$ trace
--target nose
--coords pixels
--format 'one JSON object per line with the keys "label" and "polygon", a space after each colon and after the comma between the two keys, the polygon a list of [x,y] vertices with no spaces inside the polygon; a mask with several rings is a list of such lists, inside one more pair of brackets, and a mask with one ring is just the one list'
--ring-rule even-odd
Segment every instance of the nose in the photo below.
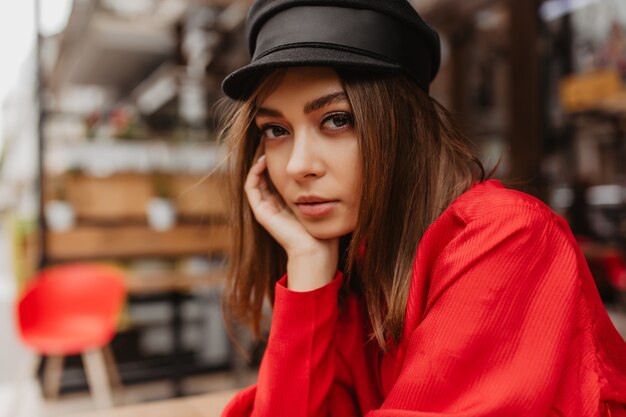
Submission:
{"label": "nose", "polygon": [[291,153],[286,168],[288,175],[299,181],[310,178],[315,178],[323,176],[325,171],[323,160],[321,156],[320,140],[312,132],[304,130],[295,134],[293,139]]}

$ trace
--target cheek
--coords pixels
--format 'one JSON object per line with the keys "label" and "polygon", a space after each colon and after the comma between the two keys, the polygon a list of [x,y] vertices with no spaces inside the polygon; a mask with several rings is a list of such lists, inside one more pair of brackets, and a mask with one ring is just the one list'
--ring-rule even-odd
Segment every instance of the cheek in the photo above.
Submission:
{"label": "cheek", "polygon": [[344,183],[345,190],[349,193],[352,201],[357,203],[360,199],[362,188],[362,161],[358,147],[353,147],[343,154],[343,156],[337,165],[340,172],[338,172],[339,178],[343,178],[345,182]]}

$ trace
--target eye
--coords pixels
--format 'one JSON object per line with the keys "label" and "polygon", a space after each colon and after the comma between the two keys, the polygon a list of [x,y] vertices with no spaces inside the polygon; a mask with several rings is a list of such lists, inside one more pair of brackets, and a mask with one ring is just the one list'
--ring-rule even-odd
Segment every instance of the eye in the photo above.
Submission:
{"label": "eye", "polygon": [[268,139],[272,139],[287,135],[290,133],[284,128],[278,125],[265,125],[260,128],[260,132],[263,137]]}
{"label": "eye", "polygon": [[346,112],[336,112],[325,116],[322,122],[322,128],[330,130],[339,130],[349,126],[353,126],[353,118],[351,114]]}

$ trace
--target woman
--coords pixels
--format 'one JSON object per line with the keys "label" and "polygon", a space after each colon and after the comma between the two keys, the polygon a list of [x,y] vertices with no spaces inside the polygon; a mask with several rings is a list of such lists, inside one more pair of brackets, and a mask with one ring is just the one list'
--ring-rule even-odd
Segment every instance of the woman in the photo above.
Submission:
{"label": "woman", "polygon": [[583,258],[565,222],[536,199],[484,179],[484,171],[446,111],[426,94],[439,66],[439,38],[405,0],[257,0],[247,21],[252,63],[225,78],[224,92],[237,101],[223,134],[231,150],[236,233],[229,286],[225,306],[230,318],[248,324],[259,336],[265,298],[273,304],[272,325],[257,384],[239,393],[225,409],[223,416],[599,416],[626,416],[626,346],[608,318]]}

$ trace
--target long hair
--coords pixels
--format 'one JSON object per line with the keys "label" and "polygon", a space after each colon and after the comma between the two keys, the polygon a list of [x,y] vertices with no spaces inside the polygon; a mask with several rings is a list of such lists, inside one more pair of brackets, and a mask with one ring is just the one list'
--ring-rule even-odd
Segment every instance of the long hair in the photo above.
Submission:
{"label": "long hair", "polygon": [[[374,74],[337,70],[352,108],[362,160],[362,188],[357,224],[349,243],[343,272],[347,278],[345,288],[357,288],[365,302],[375,338],[382,349],[386,349],[388,339],[398,342],[402,331],[415,254],[421,238],[430,224],[461,194],[485,178],[484,168],[471,150],[468,139],[462,134],[448,112],[403,74]],[[234,230],[229,274],[224,301],[224,309],[228,323],[235,321],[250,326],[257,338],[261,336],[262,308],[266,297],[273,304],[275,283],[286,271],[286,254],[280,246],[255,220],[244,193],[245,178],[253,163],[252,159],[259,141],[253,122],[257,103],[263,100],[277,85],[284,73],[284,68],[268,75],[249,100],[234,103],[220,136],[229,148],[232,223]]]}

